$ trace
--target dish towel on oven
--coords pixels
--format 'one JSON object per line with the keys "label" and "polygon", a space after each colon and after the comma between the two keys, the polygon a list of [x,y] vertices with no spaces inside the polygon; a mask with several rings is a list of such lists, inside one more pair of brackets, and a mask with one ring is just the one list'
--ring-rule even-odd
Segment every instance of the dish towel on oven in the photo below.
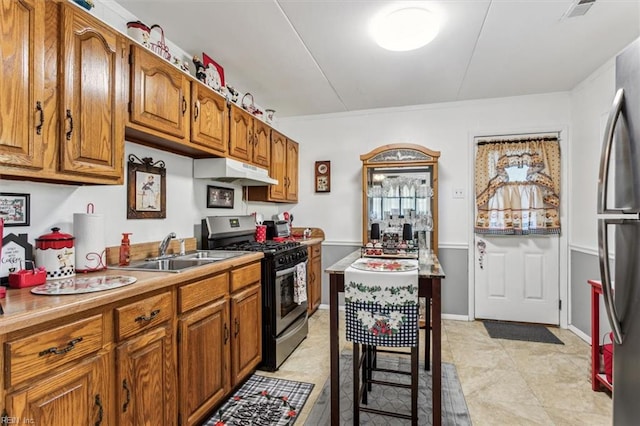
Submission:
{"label": "dish towel on oven", "polygon": [[298,305],[306,301],[307,301],[307,281],[306,262],[303,262],[296,265],[296,268],[294,280],[294,302],[298,304]]}
{"label": "dish towel on oven", "polygon": [[[418,329],[418,269],[404,271],[396,270],[377,270],[373,268],[366,270],[349,266],[345,271],[346,334],[347,340],[356,343],[376,346],[399,347],[412,347],[417,345]],[[357,261],[362,265],[367,260],[361,259]]]}

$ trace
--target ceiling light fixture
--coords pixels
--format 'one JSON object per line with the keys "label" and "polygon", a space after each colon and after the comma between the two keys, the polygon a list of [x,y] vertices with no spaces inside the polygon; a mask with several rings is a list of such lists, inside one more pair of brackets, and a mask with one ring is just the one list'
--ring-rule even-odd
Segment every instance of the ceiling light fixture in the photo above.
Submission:
{"label": "ceiling light fixture", "polygon": [[426,8],[409,3],[403,3],[383,10],[376,15],[372,20],[370,26],[370,32],[377,44],[388,50],[397,51],[405,51],[414,50],[424,46],[433,40],[438,33],[440,25],[439,18],[434,12]]}

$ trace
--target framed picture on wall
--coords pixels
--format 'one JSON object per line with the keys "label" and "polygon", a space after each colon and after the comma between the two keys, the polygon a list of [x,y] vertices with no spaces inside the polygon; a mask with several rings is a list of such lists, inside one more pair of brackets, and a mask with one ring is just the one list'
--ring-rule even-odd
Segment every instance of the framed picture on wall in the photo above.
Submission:
{"label": "framed picture on wall", "polygon": [[14,193],[0,193],[0,218],[4,219],[4,226],[8,227],[15,226],[30,226],[30,194]]}
{"label": "framed picture on wall", "polygon": [[230,188],[226,188],[207,185],[207,208],[234,208],[234,189]]}
{"label": "framed picture on wall", "polygon": [[164,161],[159,161],[153,162],[153,159],[147,157],[140,159],[131,153],[128,158],[127,214],[128,219],[166,218],[166,170]]}
{"label": "framed picture on wall", "polygon": [[315,192],[330,192],[330,187],[331,183],[330,176],[330,161],[316,161],[314,170],[315,172]]}

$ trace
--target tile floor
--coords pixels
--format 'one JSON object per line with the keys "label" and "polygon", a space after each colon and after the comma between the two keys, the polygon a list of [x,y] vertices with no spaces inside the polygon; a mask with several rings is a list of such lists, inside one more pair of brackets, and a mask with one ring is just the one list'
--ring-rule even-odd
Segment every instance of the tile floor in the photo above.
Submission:
{"label": "tile floor", "polygon": [[[556,328],[550,329],[566,344],[562,345],[522,342],[490,338],[481,322],[443,320],[442,360],[456,366],[472,421],[474,425],[610,425],[612,421],[611,411],[612,407],[611,398],[606,392],[592,392],[589,377],[590,346],[570,331]],[[329,374],[329,310],[318,310],[310,319],[310,332],[307,338],[275,373],[259,372],[265,375],[314,383],[315,387],[296,424],[303,425]],[[342,347],[348,347],[341,330]]]}

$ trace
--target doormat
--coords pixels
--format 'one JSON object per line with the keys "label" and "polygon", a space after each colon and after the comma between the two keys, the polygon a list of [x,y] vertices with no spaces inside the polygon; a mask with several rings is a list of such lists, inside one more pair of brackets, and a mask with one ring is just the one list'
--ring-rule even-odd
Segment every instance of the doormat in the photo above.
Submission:
{"label": "doormat", "polygon": [[565,344],[544,325],[536,324],[523,324],[499,321],[484,320],[483,323],[488,333],[491,338],[525,341],[532,342],[556,344]]}
{"label": "doormat", "polygon": [[262,425],[276,425],[281,426],[294,424],[315,384],[261,376],[254,374],[208,419],[201,426]]}
{"label": "doormat", "polygon": [[[447,363],[442,363],[442,424],[450,426],[467,426],[472,424],[466,403],[457,374],[455,366]],[[367,406],[384,410],[406,413],[411,413],[410,389],[406,389],[373,384],[372,390],[368,394],[369,402]],[[341,352],[340,361],[340,425],[352,425],[352,361],[351,350]],[[431,371],[424,371],[424,364],[420,363],[418,409],[418,425],[432,425],[432,413]],[[306,425],[327,425],[331,424],[330,378],[324,385],[322,390],[305,422]],[[368,413],[360,412],[360,423],[364,425],[407,425],[407,420]],[[378,354],[378,367],[386,368],[410,370],[410,357],[392,356]],[[410,384],[410,376],[402,376],[397,374],[380,372],[374,372],[374,378],[382,380],[405,381]]]}

